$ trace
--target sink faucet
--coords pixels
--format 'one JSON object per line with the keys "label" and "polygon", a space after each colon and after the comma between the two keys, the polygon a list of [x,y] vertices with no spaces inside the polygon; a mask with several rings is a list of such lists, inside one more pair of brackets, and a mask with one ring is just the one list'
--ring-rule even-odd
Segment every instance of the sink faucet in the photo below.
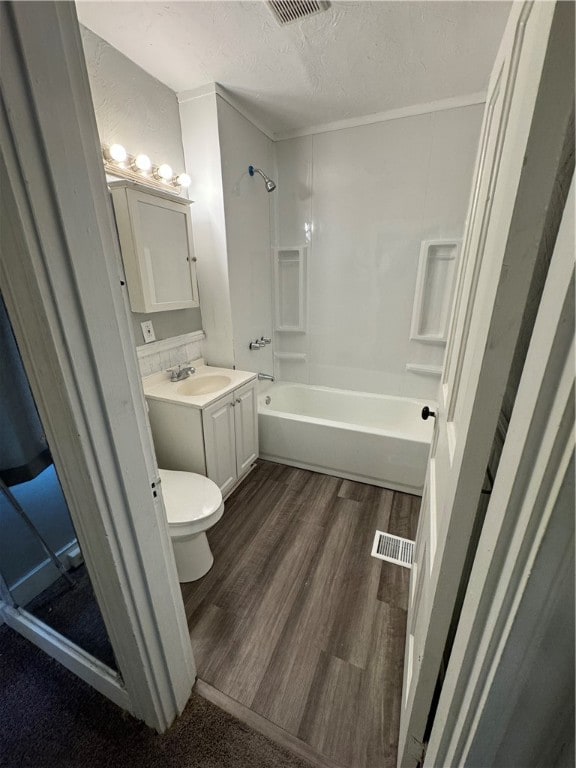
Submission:
{"label": "sink faucet", "polygon": [[177,382],[189,377],[191,373],[195,373],[195,368],[191,366],[186,366],[178,365],[177,368],[170,369],[166,372],[171,372],[170,381]]}

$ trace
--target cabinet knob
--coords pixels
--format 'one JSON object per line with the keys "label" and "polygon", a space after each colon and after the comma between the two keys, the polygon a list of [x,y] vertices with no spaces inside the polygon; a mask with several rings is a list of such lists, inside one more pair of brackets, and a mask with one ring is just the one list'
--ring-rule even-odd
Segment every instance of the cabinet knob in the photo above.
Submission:
{"label": "cabinet knob", "polygon": [[240,399],[236,399],[236,404],[241,404],[241,400]]}
{"label": "cabinet knob", "polygon": [[435,418],[436,417],[436,413],[435,412],[430,410],[429,406],[425,406],[422,410],[421,415],[423,420],[426,420],[431,416]]}

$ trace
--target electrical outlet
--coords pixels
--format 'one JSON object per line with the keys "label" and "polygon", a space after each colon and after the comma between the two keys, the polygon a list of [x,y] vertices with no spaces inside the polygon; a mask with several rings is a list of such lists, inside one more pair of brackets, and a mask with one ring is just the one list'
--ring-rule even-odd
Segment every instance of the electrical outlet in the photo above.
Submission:
{"label": "electrical outlet", "polygon": [[156,340],[155,334],[151,320],[141,322],[141,326],[145,343],[149,343]]}

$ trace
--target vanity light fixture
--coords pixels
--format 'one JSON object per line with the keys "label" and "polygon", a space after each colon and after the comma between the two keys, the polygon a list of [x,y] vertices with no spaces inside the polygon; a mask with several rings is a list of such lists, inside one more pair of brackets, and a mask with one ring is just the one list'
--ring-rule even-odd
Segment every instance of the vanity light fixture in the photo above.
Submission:
{"label": "vanity light fixture", "polygon": [[150,158],[145,154],[140,154],[136,155],[131,165],[134,169],[143,173],[149,173],[152,168],[152,162]]}
{"label": "vanity light fixture", "polygon": [[105,146],[103,150],[105,158],[113,162],[121,164],[125,162],[128,158],[128,154],[125,148],[120,144],[116,143],[109,146]]}
{"label": "vanity light fixture", "polygon": [[189,175],[185,173],[182,173],[175,177],[175,184],[184,188],[189,187],[192,181]]}
{"label": "vanity light fixture", "polygon": [[166,163],[154,164],[148,155],[141,153],[134,155],[129,154],[125,148],[119,143],[102,145],[105,169],[109,174],[154,187],[164,189],[172,187],[182,190],[190,186],[192,180],[188,174],[184,172],[175,174],[171,166]]}
{"label": "vanity light fixture", "polygon": [[157,178],[167,182],[171,181],[173,177],[173,171],[170,165],[164,163],[156,168],[153,175]]}

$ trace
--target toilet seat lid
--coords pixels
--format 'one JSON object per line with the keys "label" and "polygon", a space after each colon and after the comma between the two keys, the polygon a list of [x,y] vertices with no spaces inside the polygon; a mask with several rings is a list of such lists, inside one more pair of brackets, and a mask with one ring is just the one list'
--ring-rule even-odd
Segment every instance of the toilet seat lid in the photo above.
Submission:
{"label": "toilet seat lid", "polygon": [[222,503],[222,494],[217,485],[207,477],[190,472],[159,469],[159,473],[161,481],[168,523],[172,525],[183,525],[206,517],[217,511]]}

